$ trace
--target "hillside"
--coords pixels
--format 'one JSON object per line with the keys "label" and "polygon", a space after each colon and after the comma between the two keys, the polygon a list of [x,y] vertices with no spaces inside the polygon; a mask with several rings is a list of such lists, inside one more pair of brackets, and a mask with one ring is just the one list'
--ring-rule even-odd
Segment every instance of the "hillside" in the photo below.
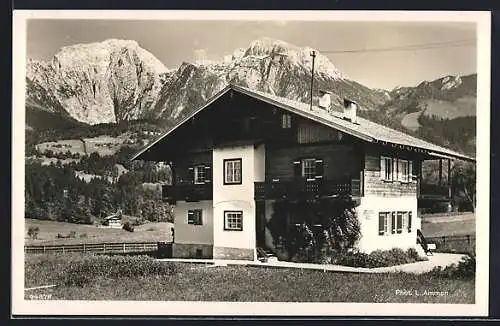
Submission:
{"label": "hillside", "polygon": [[389,100],[379,107],[380,113],[380,119],[390,119],[402,126],[405,131],[412,132],[416,135],[429,141],[453,148],[458,151],[474,155],[475,151],[476,117],[476,104],[477,74],[463,76],[447,76],[431,81],[425,81],[414,87],[398,87],[388,93]]}

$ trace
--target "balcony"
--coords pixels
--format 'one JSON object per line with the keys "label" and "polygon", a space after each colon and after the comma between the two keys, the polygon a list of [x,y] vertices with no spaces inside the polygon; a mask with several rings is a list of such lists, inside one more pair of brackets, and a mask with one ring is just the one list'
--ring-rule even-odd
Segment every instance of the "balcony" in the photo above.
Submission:
{"label": "balcony", "polygon": [[174,185],[166,185],[162,186],[162,198],[170,204],[174,204],[178,201],[181,200],[189,202],[194,202],[204,200],[212,200],[213,196],[213,187],[211,183],[202,184],[184,183],[178,183]]}
{"label": "balcony", "polygon": [[359,179],[343,180],[318,180],[308,181],[300,179],[302,180],[281,181],[255,182],[255,200],[277,199],[281,199],[285,198],[290,199],[310,199],[323,197],[346,196],[352,196],[357,197],[361,196],[361,184]]}
{"label": "balcony", "polygon": [[419,195],[419,199],[441,199],[445,200],[450,198],[449,187],[448,185],[431,184],[423,183],[420,186]]}

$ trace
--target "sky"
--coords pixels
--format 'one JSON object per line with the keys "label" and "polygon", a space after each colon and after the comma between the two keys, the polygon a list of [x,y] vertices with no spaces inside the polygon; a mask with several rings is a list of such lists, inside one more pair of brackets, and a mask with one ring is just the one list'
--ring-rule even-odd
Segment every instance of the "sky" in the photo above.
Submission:
{"label": "sky", "polygon": [[[388,21],[372,22],[348,21],[234,21],[153,20],[61,20],[31,19],[27,26],[27,57],[40,60],[49,60],[61,47],[81,43],[96,42],[111,38],[136,40],[142,47],[152,53],[170,69],[175,69],[184,61],[194,61],[197,51],[204,51],[209,59],[217,60],[241,47],[248,47],[252,40],[264,37],[274,38],[299,46],[309,46],[321,52],[328,51],[339,51],[383,49],[413,45],[476,39],[476,23],[448,22],[392,22]],[[414,86],[425,80],[429,81],[448,75],[465,75],[477,72],[476,61],[476,46],[474,42],[456,47],[445,47],[412,51],[372,51],[352,53],[325,53],[336,67],[351,79],[372,88],[391,89],[397,86]]]}

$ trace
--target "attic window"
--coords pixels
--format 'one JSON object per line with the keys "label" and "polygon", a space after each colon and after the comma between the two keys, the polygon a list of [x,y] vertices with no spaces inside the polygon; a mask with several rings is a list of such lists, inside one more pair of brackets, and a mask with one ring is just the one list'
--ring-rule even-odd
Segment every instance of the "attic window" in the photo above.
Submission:
{"label": "attic window", "polygon": [[291,122],[292,118],[290,114],[283,114],[282,117],[282,127],[283,129],[287,129],[291,128]]}

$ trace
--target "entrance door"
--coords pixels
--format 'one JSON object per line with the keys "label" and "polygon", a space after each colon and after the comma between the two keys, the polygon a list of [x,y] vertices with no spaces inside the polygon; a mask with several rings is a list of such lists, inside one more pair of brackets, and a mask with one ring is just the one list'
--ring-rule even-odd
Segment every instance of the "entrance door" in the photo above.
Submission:
{"label": "entrance door", "polygon": [[265,202],[263,201],[256,201],[256,241],[257,247],[265,248],[266,247],[265,242],[265,229],[266,225],[265,210]]}

